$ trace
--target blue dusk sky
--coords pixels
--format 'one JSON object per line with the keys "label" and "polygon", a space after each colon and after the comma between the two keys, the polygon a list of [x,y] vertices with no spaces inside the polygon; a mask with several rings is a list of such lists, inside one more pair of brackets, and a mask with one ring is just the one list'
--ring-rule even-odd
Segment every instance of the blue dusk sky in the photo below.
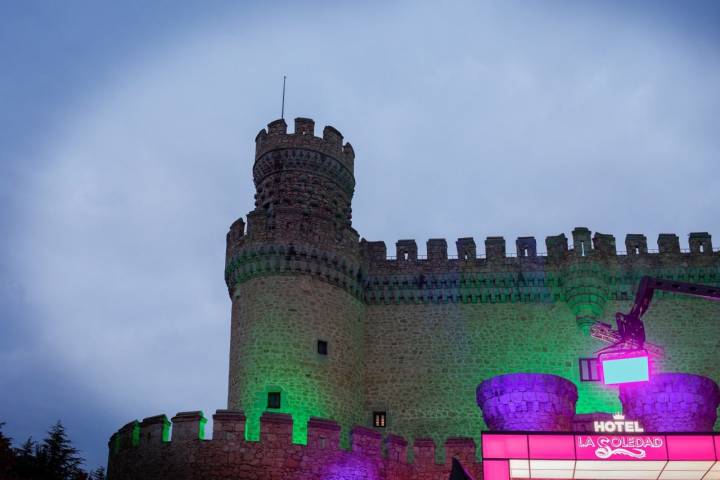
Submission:
{"label": "blue dusk sky", "polygon": [[690,231],[708,231],[720,245],[720,2],[676,1],[470,1],[264,2],[137,0],[119,2],[4,0],[0,2],[0,420],[16,442],[39,437],[60,418],[92,468],[105,463],[107,437],[130,419],[199,408],[208,414],[226,406],[230,305],[223,279],[225,233],[230,224],[253,208],[252,165],[256,132],[280,114],[282,75],[288,75],[286,117],[306,116],[339,129],[355,147],[357,187],[353,207],[354,227],[368,240],[386,240],[391,255],[397,238],[416,238],[423,254],[427,238],[447,237],[452,255],[457,237],[505,236],[511,253],[516,236],[535,235],[543,252],[545,236],[570,232],[576,225],[615,235],[621,250],[626,233],[644,233],[653,249],[659,233],[678,233],[684,248]]}

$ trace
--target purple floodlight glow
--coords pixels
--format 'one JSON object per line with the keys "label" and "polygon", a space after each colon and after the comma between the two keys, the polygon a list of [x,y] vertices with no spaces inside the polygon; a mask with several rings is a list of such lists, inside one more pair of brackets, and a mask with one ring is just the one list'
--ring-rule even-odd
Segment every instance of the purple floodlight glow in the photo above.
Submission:
{"label": "purple floodlight glow", "polygon": [[598,360],[599,360],[602,382],[606,385],[614,385],[643,382],[649,381],[650,374],[649,357],[647,350],[633,350],[631,351],[622,351],[610,352],[599,355]]}

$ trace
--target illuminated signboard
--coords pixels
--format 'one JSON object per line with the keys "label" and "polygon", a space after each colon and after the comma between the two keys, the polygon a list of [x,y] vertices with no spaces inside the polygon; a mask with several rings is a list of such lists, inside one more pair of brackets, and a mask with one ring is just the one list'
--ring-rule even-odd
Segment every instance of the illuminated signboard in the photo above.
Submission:
{"label": "illuminated signboard", "polygon": [[643,350],[636,350],[634,351],[615,352],[602,354],[598,357],[601,373],[602,382],[607,385],[613,385],[648,381],[650,372],[649,365],[649,357],[647,351]]}
{"label": "illuminated signboard", "polygon": [[613,415],[613,420],[609,421],[594,421],[594,431],[600,433],[641,433],[645,430],[640,426],[638,421],[627,421],[622,413]]}
{"label": "illuminated signboard", "polygon": [[693,435],[681,434],[659,435],[631,434],[541,434],[483,433],[482,438],[484,480],[539,479],[584,479],[588,480],[613,479],[680,480],[720,480],[720,435]]}

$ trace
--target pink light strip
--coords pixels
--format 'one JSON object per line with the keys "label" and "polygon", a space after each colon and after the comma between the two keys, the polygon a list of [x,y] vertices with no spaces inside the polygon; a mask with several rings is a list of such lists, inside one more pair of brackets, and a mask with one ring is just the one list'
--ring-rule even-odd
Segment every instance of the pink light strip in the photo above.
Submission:
{"label": "pink light strip", "polygon": [[[570,478],[580,478],[602,472],[605,478],[621,478],[616,476],[631,475],[627,478],[636,478],[641,473],[650,475],[654,474],[668,480],[685,475],[689,478],[720,478],[720,434],[699,435],[687,434],[650,435],[645,434],[607,435],[508,433],[497,433],[483,432],[482,437],[484,480],[510,480],[510,460],[540,461],[554,467],[553,461],[564,460],[583,467],[576,467],[569,471]],[[535,477],[532,466],[529,472]],[[545,473],[535,470],[540,476]]]}

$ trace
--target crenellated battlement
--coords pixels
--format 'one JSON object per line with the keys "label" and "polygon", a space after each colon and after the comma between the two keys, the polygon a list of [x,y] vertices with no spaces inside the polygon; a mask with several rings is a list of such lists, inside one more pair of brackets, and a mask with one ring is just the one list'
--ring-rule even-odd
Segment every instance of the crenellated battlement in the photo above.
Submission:
{"label": "crenellated battlement", "polygon": [[363,240],[362,247],[366,259],[375,264],[386,262],[396,262],[400,263],[410,261],[444,262],[450,260],[459,260],[464,262],[478,260],[496,261],[514,258],[533,260],[543,257],[551,262],[580,257],[598,258],[627,257],[636,258],[640,256],[677,255],[686,258],[717,258],[720,249],[713,249],[711,234],[704,232],[689,233],[689,248],[681,249],[678,235],[663,233],[658,236],[657,249],[649,249],[646,235],[639,234],[627,234],[624,241],[625,249],[618,252],[614,235],[596,232],[591,236],[590,230],[584,227],[578,227],[572,231],[573,244],[569,243],[568,237],[564,234],[545,237],[545,251],[539,254],[535,237],[525,236],[516,238],[514,251],[508,251],[504,237],[498,236],[486,237],[484,253],[478,254],[475,240],[471,237],[458,238],[456,242],[456,254],[448,254],[447,240],[442,238],[429,239],[426,244],[427,255],[419,255],[416,239],[403,239],[396,242],[394,255],[389,256],[385,241],[371,241]]}
{"label": "crenellated battlement", "polygon": [[267,129],[260,130],[256,137],[256,152],[255,157],[256,161],[269,151],[281,149],[304,149],[311,150],[331,156],[340,162],[351,174],[354,170],[354,161],[355,155],[353,147],[349,142],[343,143],[343,136],[338,130],[331,126],[324,127],[322,137],[316,137],[314,132],[315,126],[314,120],[308,118],[298,117],[295,121],[294,133],[288,133],[288,127],[284,119],[278,119],[268,124]]}
{"label": "crenellated battlement", "polygon": [[477,460],[476,442],[471,438],[448,438],[444,444],[445,458],[443,463],[436,463],[436,443],[430,439],[416,439],[412,446],[414,461],[408,460],[408,443],[403,437],[392,434],[383,435],[375,430],[360,426],[350,429],[350,450],[340,447],[341,428],[335,421],[313,417],[307,423],[307,445],[292,444],[293,420],[289,414],[265,412],[260,419],[260,441],[249,441],[245,439],[246,418],[242,411],[218,410],[213,417],[212,438],[206,438],[204,434],[206,419],[202,412],[180,412],[170,420],[164,414],[130,422],[110,437],[109,471],[115,480],[143,478],[164,479],[178,478],[205,479],[255,478],[259,473],[264,478],[318,479],[316,478],[422,480],[426,478],[443,478],[449,474],[453,457],[458,458],[470,472],[480,475],[481,465]]}
{"label": "crenellated battlement", "polygon": [[711,284],[720,284],[720,251],[713,251],[710,234],[704,233],[690,233],[690,249],[681,251],[678,236],[674,234],[659,234],[658,249],[649,251],[646,236],[638,234],[627,234],[625,241],[626,251],[618,252],[614,236],[579,227],[572,231],[572,246],[565,234],[545,237],[546,253],[538,253],[536,238],[527,236],[517,237],[514,252],[508,252],[505,239],[497,236],[486,237],[484,254],[478,254],[475,240],[468,236],[455,241],[457,255],[448,255],[447,240],[431,239],[427,241],[427,255],[419,256],[417,243],[413,238],[396,241],[395,256],[389,256],[386,244],[381,241],[361,241],[360,248],[367,272],[365,299],[368,304],[405,303],[529,303],[567,302],[578,318],[578,323],[586,327],[601,315],[606,300],[625,300],[631,298],[639,278],[644,275]]}

